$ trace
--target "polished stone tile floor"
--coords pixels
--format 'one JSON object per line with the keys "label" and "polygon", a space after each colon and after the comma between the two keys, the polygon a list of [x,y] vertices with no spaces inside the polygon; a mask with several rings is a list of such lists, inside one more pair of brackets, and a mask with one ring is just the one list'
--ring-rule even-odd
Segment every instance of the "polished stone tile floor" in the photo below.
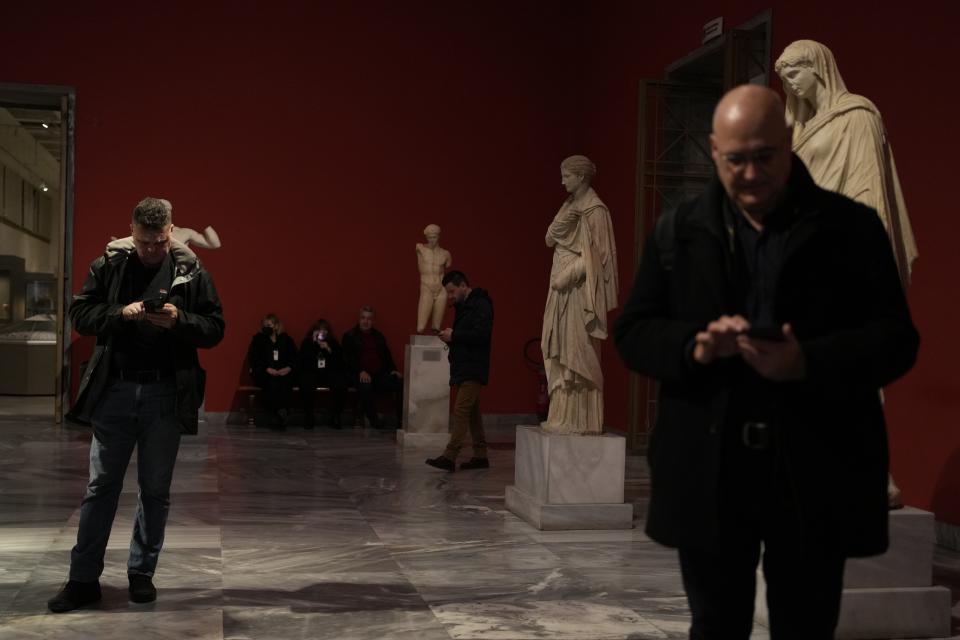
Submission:
{"label": "polished stone tile floor", "polygon": [[[513,452],[508,444],[491,450],[492,469],[444,474],[422,464],[429,451],[400,451],[389,433],[358,429],[272,432],[245,426],[207,425],[199,436],[184,438],[176,471],[166,540],[155,580],[160,593],[157,602],[140,606],[127,601],[125,563],[136,495],[135,460],[131,465],[107,554],[101,606],[60,615],[46,613],[45,603],[65,578],[87,474],[88,429],[55,428],[45,421],[0,419],[0,638],[192,639],[303,638],[370,639],[608,639],[686,638],[688,615],[674,553],[649,541],[638,520],[633,531],[538,532],[503,509],[504,486],[513,482]],[[648,484],[641,458],[628,460],[627,495],[642,515]],[[940,553],[942,576],[960,574],[960,558]],[[767,638],[764,628],[757,628],[753,638]]]}

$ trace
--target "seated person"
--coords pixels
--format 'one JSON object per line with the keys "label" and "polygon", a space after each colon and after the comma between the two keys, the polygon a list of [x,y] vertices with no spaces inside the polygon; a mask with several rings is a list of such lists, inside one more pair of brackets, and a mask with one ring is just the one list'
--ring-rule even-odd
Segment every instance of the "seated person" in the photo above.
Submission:
{"label": "seated person", "polygon": [[329,323],[324,318],[315,322],[302,341],[298,357],[298,369],[300,384],[300,393],[304,411],[304,427],[309,429],[314,426],[315,405],[318,387],[328,387],[331,393],[331,408],[330,427],[339,428],[341,424],[340,418],[348,385],[348,380],[341,347],[334,335]]}
{"label": "seated person", "polygon": [[374,328],[375,312],[370,306],[364,306],[361,310],[357,325],[343,336],[343,350],[345,363],[352,382],[356,386],[364,414],[373,428],[382,428],[382,423],[376,411],[375,394],[379,392],[393,392],[397,400],[396,413],[399,422],[402,415],[402,374],[397,370],[383,334]]}
{"label": "seated person", "polygon": [[255,382],[262,390],[263,403],[268,412],[270,428],[285,428],[295,378],[292,374],[296,361],[296,347],[292,338],[284,332],[281,324],[276,315],[270,313],[262,319],[260,332],[254,335],[249,346],[248,356],[252,375]]}

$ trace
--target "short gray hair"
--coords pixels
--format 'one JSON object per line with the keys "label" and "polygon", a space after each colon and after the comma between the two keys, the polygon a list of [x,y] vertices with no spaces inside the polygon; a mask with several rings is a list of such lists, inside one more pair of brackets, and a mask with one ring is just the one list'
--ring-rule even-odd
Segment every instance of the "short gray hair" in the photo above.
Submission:
{"label": "short gray hair", "polygon": [[374,316],[376,315],[375,309],[370,305],[365,305],[361,307],[360,312],[361,314],[366,313],[368,313]]}
{"label": "short gray hair", "polygon": [[134,224],[153,229],[163,229],[172,222],[172,206],[169,201],[162,199],[147,197],[140,201],[133,211],[132,220]]}

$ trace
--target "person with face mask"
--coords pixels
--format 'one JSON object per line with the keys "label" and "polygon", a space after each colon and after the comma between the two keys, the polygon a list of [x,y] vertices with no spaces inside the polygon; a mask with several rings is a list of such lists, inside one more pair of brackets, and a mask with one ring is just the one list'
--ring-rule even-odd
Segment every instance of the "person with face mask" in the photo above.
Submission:
{"label": "person with face mask", "polygon": [[325,319],[318,319],[304,337],[299,350],[298,367],[300,382],[300,394],[304,411],[304,428],[311,429],[315,423],[315,415],[317,387],[329,388],[331,396],[329,424],[332,428],[341,428],[341,413],[343,409],[348,384],[341,346],[335,337],[330,325]]}
{"label": "person with face mask", "polygon": [[283,430],[286,426],[295,378],[292,374],[296,362],[297,352],[293,339],[283,331],[282,325],[275,314],[269,313],[261,320],[261,329],[251,340],[248,355],[251,372],[255,382],[262,390],[263,404],[268,414],[257,421],[258,426],[265,423],[271,428]]}

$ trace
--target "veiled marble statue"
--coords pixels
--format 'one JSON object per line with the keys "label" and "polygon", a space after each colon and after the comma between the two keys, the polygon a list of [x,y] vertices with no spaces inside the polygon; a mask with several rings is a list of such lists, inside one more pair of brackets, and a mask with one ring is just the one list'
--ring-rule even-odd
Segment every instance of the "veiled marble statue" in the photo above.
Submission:
{"label": "veiled marble statue", "polygon": [[561,165],[561,182],[569,194],[547,230],[545,243],[554,250],[548,293],[544,315],[541,344],[548,383],[549,401],[548,419],[541,425],[547,432],[573,434],[601,434],[603,429],[603,378],[600,359],[601,342],[608,336],[607,313],[617,306],[618,284],[617,258],[610,213],[591,186],[597,168],[586,156],[576,155],[565,159]]}
{"label": "veiled marble statue", "polygon": [[452,258],[450,252],[438,245],[441,228],[433,223],[425,228],[423,232],[427,242],[423,244],[416,244],[416,250],[420,275],[420,293],[418,306],[417,333],[421,333],[427,328],[428,322],[432,331],[439,331],[446,307],[447,297],[446,291],[442,285],[442,280],[445,270],[451,266]]}
{"label": "veiled marble statue", "polygon": [[786,118],[794,126],[793,150],[803,161],[817,184],[823,188],[843,194],[875,209],[889,234],[904,288],[909,284],[912,264],[919,254],[900,187],[891,147],[877,107],[867,98],[848,92],[832,53],[826,46],[811,40],[798,40],[789,45],[775,63],[775,68],[782,80],[786,96]]}
{"label": "veiled marble statue", "polygon": [[[888,233],[904,289],[909,285],[914,260],[918,257],[918,251],[897,175],[893,154],[878,109],[868,98],[848,92],[832,53],[825,45],[811,40],[798,40],[789,45],[774,64],[787,96],[786,115],[788,123],[793,125],[793,150],[803,161],[819,186],[842,194],[876,209]],[[902,506],[901,492],[890,475],[888,486],[889,505],[893,508]]]}

